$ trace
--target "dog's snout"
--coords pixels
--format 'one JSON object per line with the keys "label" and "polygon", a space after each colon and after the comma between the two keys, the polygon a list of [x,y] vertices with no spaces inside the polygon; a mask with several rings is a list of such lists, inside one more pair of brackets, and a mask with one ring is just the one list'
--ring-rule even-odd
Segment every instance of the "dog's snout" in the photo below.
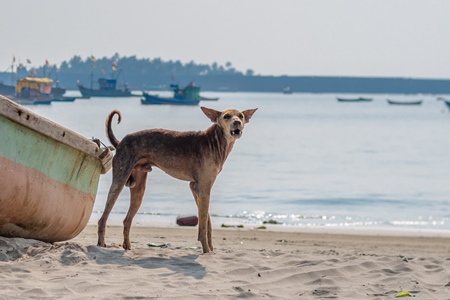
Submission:
{"label": "dog's snout", "polygon": [[234,125],[232,126],[240,126],[241,125],[241,121],[239,120],[234,120],[232,124]]}

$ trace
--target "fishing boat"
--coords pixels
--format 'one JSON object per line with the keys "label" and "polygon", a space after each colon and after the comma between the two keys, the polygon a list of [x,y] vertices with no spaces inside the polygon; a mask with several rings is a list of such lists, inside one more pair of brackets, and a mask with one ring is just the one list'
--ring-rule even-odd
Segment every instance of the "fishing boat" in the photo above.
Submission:
{"label": "fishing boat", "polygon": [[373,100],[372,98],[364,98],[360,97],[356,98],[343,98],[337,97],[337,100],[341,102],[369,102]]}
{"label": "fishing boat", "polygon": [[52,94],[55,99],[62,99],[64,94],[65,94],[66,90],[67,89],[57,86],[53,86],[52,89]]}
{"label": "fishing boat", "polygon": [[99,89],[94,89],[92,83],[90,88],[86,87],[79,83],[77,84],[79,90],[83,97],[128,97],[133,95],[125,83],[124,89],[117,89],[117,79],[113,79],[99,78],[98,81]]}
{"label": "fishing boat", "polygon": [[56,97],[54,96],[53,100],[51,101],[54,102],[73,102],[78,98],[76,97],[62,96]]}
{"label": "fishing boat", "polygon": [[422,100],[406,101],[401,100],[401,101],[387,99],[387,102],[392,105],[420,105],[422,104]]}
{"label": "fishing boat", "polygon": [[197,100],[179,98],[175,98],[159,97],[159,95],[152,95],[145,92],[143,92],[143,94],[144,98],[140,100],[142,104],[159,104],[159,105],[163,104],[176,105],[197,105],[200,101],[199,99]]}
{"label": "fishing boat", "polygon": [[200,95],[199,97],[201,101],[218,101],[219,99],[219,97],[205,97]]}
{"label": "fishing boat", "polygon": [[51,104],[51,101],[54,99],[51,93],[52,89],[52,80],[48,78],[42,77],[25,77],[16,81],[15,92],[14,96],[9,96],[10,99],[20,104]]}
{"label": "fishing boat", "polygon": [[111,168],[112,158],[111,151],[98,140],[90,140],[35,113],[3,96],[0,96],[0,135],[2,139],[0,147],[0,236],[9,237],[31,238],[47,242],[56,242],[68,240],[78,235],[85,227],[91,215],[98,186],[100,174],[104,174]]}
{"label": "fishing boat", "polygon": [[183,105],[196,105],[200,102],[200,98],[199,93],[201,88],[192,84],[190,84],[183,88],[179,88],[178,85],[170,85],[174,92],[174,96],[172,98],[166,97],[160,97],[157,95],[153,95],[146,93],[148,92],[143,92],[144,99],[140,99],[142,104],[160,104]]}

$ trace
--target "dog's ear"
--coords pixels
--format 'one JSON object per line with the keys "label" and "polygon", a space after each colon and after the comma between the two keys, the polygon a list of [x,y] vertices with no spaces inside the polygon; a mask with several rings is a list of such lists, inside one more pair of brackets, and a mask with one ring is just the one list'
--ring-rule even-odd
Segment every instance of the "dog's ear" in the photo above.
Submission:
{"label": "dog's ear", "polygon": [[244,113],[245,119],[245,123],[248,123],[252,116],[256,111],[259,108],[254,108],[256,109],[250,109],[242,111],[243,115]]}
{"label": "dog's ear", "polygon": [[216,123],[221,115],[222,113],[222,112],[214,110],[214,109],[207,108],[202,106],[201,109],[208,118],[214,123]]}

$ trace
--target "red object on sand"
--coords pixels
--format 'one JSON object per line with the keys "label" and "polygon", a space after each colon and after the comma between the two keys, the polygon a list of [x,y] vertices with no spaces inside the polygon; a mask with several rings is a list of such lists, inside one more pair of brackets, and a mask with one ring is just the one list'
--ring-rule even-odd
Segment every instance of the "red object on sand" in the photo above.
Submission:
{"label": "red object on sand", "polygon": [[185,215],[183,216],[178,216],[176,220],[176,223],[181,226],[194,226],[198,225],[198,217],[195,215]]}

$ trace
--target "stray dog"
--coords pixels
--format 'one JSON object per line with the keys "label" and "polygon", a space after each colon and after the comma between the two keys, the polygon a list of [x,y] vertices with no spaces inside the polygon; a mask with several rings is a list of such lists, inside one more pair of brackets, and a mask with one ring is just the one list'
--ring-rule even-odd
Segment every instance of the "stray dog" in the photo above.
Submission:
{"label": "stray dog", "polygon": [[230,109],[221,112],[209,108],[201,107],[202,112],[214,123],[207,130],[196,132],[183,132],[160,129],[154,129],[144,130],[129,134],[120,141],[114,136],[111,126],[113,116],[117,114],[119,124],[122,117],[120,111],[114,110],[109,114],[106,120],[106,131],[109,141],[117,149],[112,164],[112,183],[110,187],[104,212],[98,222],[98,246],[105,247],[105,233],[107,219],[120,193],[125,186],[130,187],[130,206],[127,214],[123,222],[124,226],[123,234],[124,238],[123,247],[126,251],[131,249],[129,236],[133,218],[141,205],[146,185],[147,173],[152,171],[152,167],[157,167],[173,177],[190,182],[190,188],[198,208],[198,216],[199,220],[198,237],[204,253],[213,252],[211,222],[209,214],[210,193],[213,185],[236,141],[243,134],[244,124],[248,122],[257,109],[252,109],[241,111]]}

